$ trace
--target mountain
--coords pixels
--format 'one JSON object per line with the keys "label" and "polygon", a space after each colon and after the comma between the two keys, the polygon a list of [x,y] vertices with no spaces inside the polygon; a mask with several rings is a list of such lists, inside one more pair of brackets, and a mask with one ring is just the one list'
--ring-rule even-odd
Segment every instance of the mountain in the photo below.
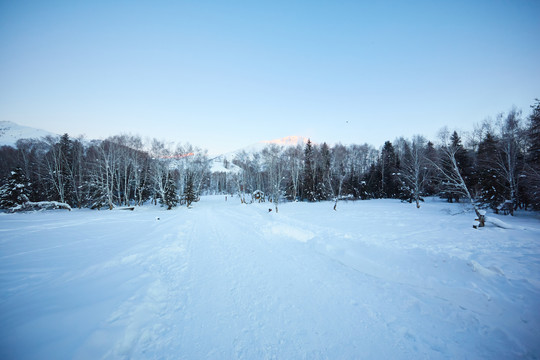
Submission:
{"label": "mountain", "polygon": [[266,141],[262,141],[258,143],[265,145],[264,146],[271,144],[274,144],[287,147],[292,146],[302,145],[303,147],[307,142],[308,140],[309,139],[301,136],[290,136],[282,138]]}
{"label": "mountain", "polygon": [[235,172],[239,171],[239,167],[232,163],[233,159],[240,153],[244,152],[251,156],[252,155],[261,151],[269,145],[274,144],[285,147],[301,145],[303,147],[309,139],[301,136],[289,136],[287,137],[271,140],[264,140],[228,153],[220,155],[212,159],[211,168],[211,172]]}
{"label": "mountain", "polygon": [[[233,159],[240,153],[244,152],[251,156],[261,151],[270,144],[274,144],[285,147],[301,145],[303,147],[307,142],[307,138],[299,136],[290,136],[272,140],[264,140],[228,153],[217,156],[211,159],[211,172],[238,172],[240,168],[232,163]],[[0,147],[5,145],[15,147],[18,139],[37,139],[48,136],[52,136],[57,137],[58,135],[44,130],[21,125],[8,121],[0,121]]]}
{"label": "mountain", "polygon": [[22,139],[38,139],[47,136],[58,136],[58,135],[44,130],[20,125],[13,122],[7,121],[0,121],[0,147],[5,145],[15,147],[17,140]]}
{"label": "mountain", "polygon": [[249,154],[252,154],[261,151],[269,145],[274,144],[280,146],[287,147],[301,145],[302,147],[307,143],[308,139],[304,137],[298,136],[290,136],[286,137],[272,140],[264,140],[228,153],[219,156],[232,160],[237,154],[238,154],[244,151]]}

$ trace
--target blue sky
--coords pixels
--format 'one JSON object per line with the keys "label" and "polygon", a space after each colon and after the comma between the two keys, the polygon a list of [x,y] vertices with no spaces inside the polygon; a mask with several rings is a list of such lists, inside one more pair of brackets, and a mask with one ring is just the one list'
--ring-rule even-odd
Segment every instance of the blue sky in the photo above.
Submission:
{"label": "blue sky", "polygon": [[315,142],[369,143],[378,146],[399,136],[425,135],[433,139],[442,126],[470,131],[474,124],[516,106],[528,115],[535,98],[540,98],[540,20],[540,2],[535,0],[443,1],[156,1],[0,1],[0,119],[59,133],[97,138],[123,133],[190,143],[217,153],[233,150],[258,141],[296,135],[311,137]]}

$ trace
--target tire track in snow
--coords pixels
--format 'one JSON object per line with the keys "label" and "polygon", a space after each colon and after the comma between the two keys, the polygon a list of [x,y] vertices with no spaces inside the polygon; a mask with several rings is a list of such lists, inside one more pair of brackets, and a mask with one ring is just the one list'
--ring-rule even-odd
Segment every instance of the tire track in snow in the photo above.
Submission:
{"label": "tire track in snow", "polygon": [[[358,297],[366,280],[362,275],[351,276],[350,271],[334,264],[313,251],[303,243],[280,238],[270,239],[260,228],[266,221],[260,214],[250,214],[240,208],[232,210],[213,209],[207,212],[198,226],[199,243],[194,239],[191,265],[187,276],[191,284],[182,339],[182,351],[177,352],[185,357],[222,358],[279,358],[292,355],[297,358],[316,358],[337,357],[358,352],[360,348],[364,354],[386,354],[395,358],[395,346],[381,349],[378,341],[382,338],[387,338],[388,342],[396,341],[389,336],[381,313],[368,303],[377,301],[371,294],[366,300]],[[406,344],[402,344],[400,354],[407,354]],[[328,318],[321,316],[321,312],[329,314]]]}
{"label": "tire track in snow", "polygon": [[[426,287],[426,275],[433,272],[428,263],[422,274],[408,272],[411,264],[429,260],[432,255],[415,249],[382,247],[350,236],[347,232],[341,232],[332,227],[309,224],[286,216],[275,216],[269,221],[270,227],[283,228],[283,232],[277,231],[261,232],[267,237],[280,237],[298,241],[298,234],[307,231],[314,234],[313,239],[302,249],[314,256],[320,256],[337,265],[330,271],[343,272],[345,278],[358,278],[362,283],[362,288],[370,288],[375,297],[363,296],[362,300],[353,302],[362,304],[365,313],[377,322],[384,325],[387,333],[391,334],[393,343],[404,353],[417,354],[443,354],[447,349],[445,342],[431,335],[429,330],[409,326],[416,323],[414,317],[426,319],[419,324],[429,323],[432,315],[448,328],[452,328],[445,319],[449,313],[456,324],[462,324],[461,332],[465,333],[468,328],[479,328],[479,321],[476,315],[466,308],[470,306],[479,308],[486,301],[490,301],[483,294],[460,287],[453,289],[439,286],[433,277]],[[304,254],[297,253],[291,257],[293,261],[299,261]],[[389,309],[380,308],[381,304],[395,304],[395,308]],[[462,272],[470,272],[465,262],[461,261]],[[359,242],[362,246],[351,254],[351,249],[356,249],[352,242]],[[466,307],[457,305],[468,299]],[[378,260],[390,268],[380,267]],[[463,297],[463,290],[471,295]],[[470,342],[470,339],[462,338],[462,342]],[[448,338],[457,335],[449,333]],[[442,291],[442,296],[437,295],[438,291]],[[340,253],[340,248],[348,250]],[[402,314],[408,314],[404,320]]]}
{"label": "tire track in snow", "polygon": [[[489,228],[472,232],[467,215],[453,217],[455,234],[442,233],[449,225],[438,221],[444,214],[430,217],[432,228],[441,235],[433,239],[414,239],[429,236],[416,231],[425,225],[403,211],[395,229],[375,231],[382,223],[373,216],[363,219],[363,212],[351,211],[354,216],[334,216],[317,209],[317,204],[300,204],[289,212],[285,204],[277,215],[257,206],[231,207],[227,204],[213,208],[202,200],[193,210],[107,213],[107,229],[100,229],[95,221],[73,227],[57,227],[52,217],[44,233],[30,232],[26,243],[23,235],[4,233],[3,254],[10,255],[42,247],[45,251],[4,258],[0,275],[5,279],[2,320],[6,326],[4,344],[9,344],[11,333],[23,334],[27,346],[18,350],[34,358],[46,358],[47,350],[58,350],[59,358],[104,358],[105,348],[107,358],[417,358],[471,357],[488,358],[512,357],[535,358],[538,353],[538,327],[537,296],[538,242],[530,233]],[[388,266],[384,273],[367,260]],[[304,231],[312,232],[307,242],[300,242]],[[93,241],[79,242],[86,235]],[[74,211],[74,222],[81,220]],[[15,217],[27,220],[27,214]],[[75,357],[72,348],[80,348]],[[412,221],[411,226],[398,226]]]}
{"label": "tire track in snow", "polygon": [[179,353],[186,358],[200,357],[205,358],[238,358],[239,354],[233,350],[232,344],[238,341],[238,334],[248,330],[237,327],[238,319],[244,315],[237,310],[241,308],[239,296],[240,279],[237,267],[239,250],[234,241],[223,229],[226,223],[223,219],[213,213],[215,209],[192,209],[199,212],[197,223],[193,233],[189,254],[190,265],[187,277],[187,300],[183,323],[183,328]]}
{"label": "tire track in snow", "polygon": [[[118,329],[122,331],[103,358],[163,358],[163,352],[171,348],[177,340],[179,329],[178,319],[182,311],[184,299],[182,293],[185,272],[187,268],[187,250],[191,236],[186,236],[185,230],[193,231],[193,224],[188,221],[176,223],[180,218],[180,213],[170,213],[165,220],[156,222],[147,236],[147,241],[134,249],[130,249],[139,266],[144,270],[141,282],[145,285],[136,290],[134,294],[117,308],[108,319],[104,332],[114,329]],[[102,337],[99,331],[94,337]]]}

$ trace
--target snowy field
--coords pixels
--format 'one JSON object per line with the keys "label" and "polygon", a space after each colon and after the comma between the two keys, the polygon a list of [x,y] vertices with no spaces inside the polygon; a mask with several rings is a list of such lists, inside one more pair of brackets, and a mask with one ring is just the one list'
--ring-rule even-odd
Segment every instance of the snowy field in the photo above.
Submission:
{"label": "snowy field", "polygon": [[279,214],[268,212],[269,204],[241,205],[236,197],[226,202],[223,196],[205,197],[191,209],[180,208],[170,211],[150,206],[131,211],[62,210],[20,214],[0,214],[0,359],[481,359],[540,358],[540,222],[537,214],[521,213],[516,216],[489,216],[509,228],[504,229],[490,224],[480,231],[472,228],[474,214],[459,204],[448,204],[432,198],[419,209],[392,199],[339,203],[337,213],[332,210],[333,203],[282,203]]}

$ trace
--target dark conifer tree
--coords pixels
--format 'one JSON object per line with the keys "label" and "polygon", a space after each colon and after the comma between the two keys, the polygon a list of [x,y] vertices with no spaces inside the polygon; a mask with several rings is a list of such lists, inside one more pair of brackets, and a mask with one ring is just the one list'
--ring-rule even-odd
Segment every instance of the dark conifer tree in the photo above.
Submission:
{"label": "dark conifer tree", "polygon": [[528,136],[529,146],[526,161],[527,165],[525,169],[524,188],[521,193],[525,195],[528,203],[530,203],[535,210],[540,210],[540,100],[536,98],[536,103],[532,106],[532,112],[529,118]]}
{"label": "dark conifer tree", "polygon": [[62,135],[57,145],[60,149],[59,153],[61,157],[61,168],[62,176],[64,183],[64,191],[65,197],[64,201],[72,206],[76,205],[74,193],[75,189],[72,173],[73,169],[73,144],[67,133]]}
{"label": "dark conifer tree", "polygon": [[319,160],[317,164],[315,193],[316,191],[315,199],[320,201],[328,200],[332,195],[332,190],[330,189],[331,173],[331,155],[330,150],[327,144],[323,143],[320,148]]}
{"label": "dark conifer tree", "polygon": [[494,209],[504,200],[504,188],[500,185],[505,181],[500,176],[496,170],[497,141],[493,135],[488,132],[485,137],[480,143],[478,147],[477,162],[477,169],[476,169],[480,194],[480,201]]}
{"label": "dark conifer tree", "polygon": [[537,99],[535,105],[531,106],[533,110],[529,118],[529,127],[528,131],[529,143],[530,145],[528,151],[528,161],[530,165],[535,167],[540,168],[540,100]]}
{"label": "dark conifer tree", "polygon": [[382,172],[380,166],[380,160],[375,164],[371,164],[369,169],[363,181],[365,184],[365,198],[368,199],[378,198],[382,197],[381,189],[382,175],[381,177]]}
{"label": "dark conifer tree", "polygon": [[309,201],[315,201],[315,194],[316,196],[315,185],[314,172],[315,168],[314,153],[311,141],[308,139],[304,149],[304,161],[302,189],[303,198]]}
{"label": "dark conifer tree", "polygon": [[163,202],[167,207],[167,210],[170,210],[178,204],[177,188],[172,172],[167,178],[166,180],[164,197]]}
{"label": "dark conifer tree", "polygon": [[458,166],[461,170],[465,181],[467,183],[469,177],[471,172],[471,162],[467,151],[462,144],[461,138],[455,130],[451,137],[452,146],[458,148],[456,155],[456,161]]}
{"label": "dark conifer tree", "polygon": [[[402,161],[406,169],[402,170],[400,175],[396,177],[399,181],[399,185],[398,189],[399,197],[402,201],[412,202],[414,200],[412,183],[409,178],[412,178],[413,174],[412,173],[413,156],[411,148],[408,142],[406,140],[403,144],[403,148]],[[399,169],[399,165],[396,167]]]}
{"label": "dark conifer tree", "polygon": [[0,208],[6,209],[11,208],[29,201],[31,190],[30,188],[31,184],[20,167],[18,167],[13,170],[5,183],[0,188]]}
{"label": "dark conifer tree", "polygon": [[194,175],[190,170],[186,175],[185,185],[184,192],[184,198],[186,202],[187,207],[190,207],[192,203],[196,201],[197,198],[194,187]]}
{"label": "dark conifer tree", "polygon": [[393,146],[390,141],[386,141],[382,149],[380,162],[381,164],[381,191],[382,197],[389,198],[394,198],[398,196],[400,183],[397,174],[398,170],[398,166],[396,154]]}
{"label": "dark conifer tree", "polygon": [[344,184],[344,193],[352,195],[354,199],[366,199],[367,197],[366,183],[363,178],[364,174],[358,171],[355,171],[354,167],[351,164],[351,168],[349,174],[345,179]]}
{"label": "dark conifer tree", "polygon": [[0,146],[0,179],[7,179],[10,175],[13,169],[17,167],[19,163],[17,156],[17,150],[10,146],[5,146]]}
{"label": "dark conifer tree", "polygon": [[107,206],[107,195],[103,187],[99,185],[99,182],[91,181],[86,185],[87,189],[86,197],[83,199],[85,203],[88,207],[92,209],[96,209],[100,210],[103,207]]}
{"label": "dark conifer tree", "polygon": [[440,185],[438,179],[436,175],[437,171],[433,165],[438,163],[437,156],[437,151],[435,148],[433,142],[429,141],[426,146],[425,153],[426,161],[427,159],[426,166],[428,170],[427,175],[428,178],[425,187],[425,191],[426,195],[430,196],[431,195],[435,195],[439,190]]}

